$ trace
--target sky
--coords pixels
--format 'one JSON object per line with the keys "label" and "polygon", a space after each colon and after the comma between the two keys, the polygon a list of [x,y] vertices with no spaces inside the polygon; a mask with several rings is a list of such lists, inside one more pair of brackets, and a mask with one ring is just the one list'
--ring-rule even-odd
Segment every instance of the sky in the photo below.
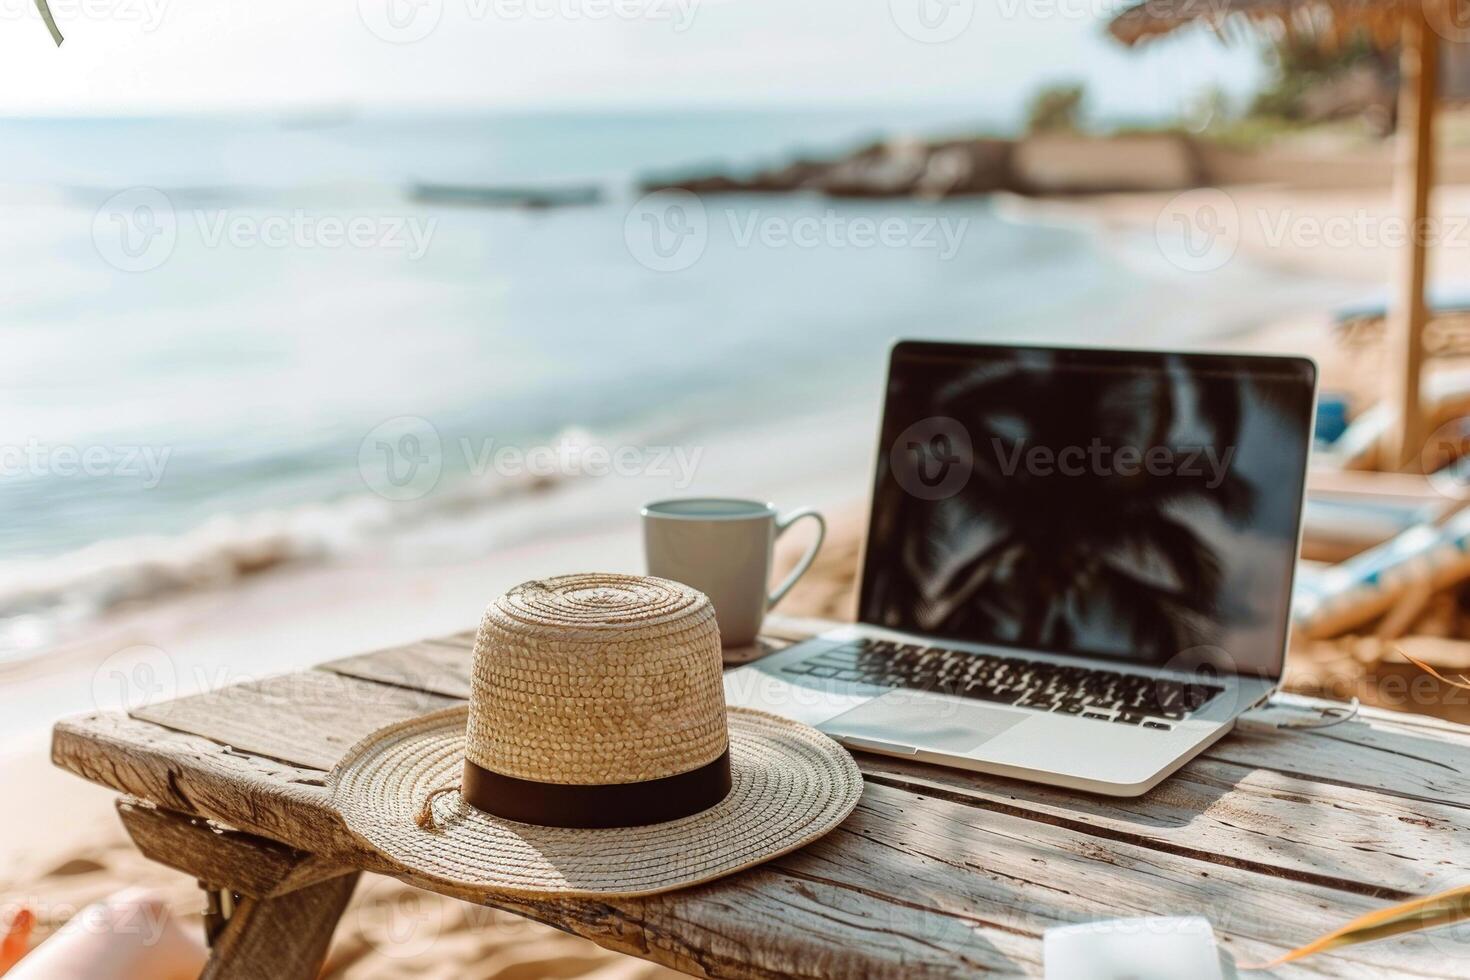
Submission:
{"label": "sky", "polygon": [[365,109],[515,109],[606,107],[922,104],[963,106],[979,118],[1014,119],[1028,94],[1047,82],[1084,80],[1094,115],[1109,120],[1173,116],[1213,84],[1241,97],[1261,78],[1260,54],[1252,48],[1226,48],[1210,33],[1194,30],[1130,52],[1106,35],[1105,24],[1128,0],[51,0],[66,42],[57,50],[30,0],[0,0],[0,115],[107,115],[329,106]]}

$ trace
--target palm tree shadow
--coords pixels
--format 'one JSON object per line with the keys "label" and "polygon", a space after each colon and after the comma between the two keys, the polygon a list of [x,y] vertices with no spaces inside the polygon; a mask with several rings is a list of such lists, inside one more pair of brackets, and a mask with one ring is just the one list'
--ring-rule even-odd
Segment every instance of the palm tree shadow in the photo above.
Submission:
{"label": "palm tree shadow", "polygon": [[1013,356],[961,374],[919,379],[936,414],[964,420],[970,437],[971,475],[961,492],[937,502],[904,495],[878,515],[874,536],[903,543],[895,569],[880,578],[874,595],[882,617],[916,616],[916,627],[936,635],[986,637],[1027,647],[1057,650],[1087,649],[1087,640],[1105,636],[1135,661],[1161,663],[1180,651],[1219,641],[1225,568],[1221,552],[1196,529],[1205,520],[1247,525],[1256,509],[1258,490],[1228,465],[1220,473],[1199,464],[1200,447],[1233,447],[1239,442],[1247,378],[1181,360],[1160,371],[1073,372],[1059,398],[1057,374],[1025,360],[1051,354],[1018,351]]}

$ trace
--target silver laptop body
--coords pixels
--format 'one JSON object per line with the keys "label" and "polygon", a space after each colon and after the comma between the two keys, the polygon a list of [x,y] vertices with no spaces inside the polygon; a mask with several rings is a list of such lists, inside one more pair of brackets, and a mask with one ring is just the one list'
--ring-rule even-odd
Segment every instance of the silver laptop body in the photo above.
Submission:
{"label": "silver laptop body", "polygon": [[1235,718],[1271,695],[1283,670],[1315,396],[1316,366],[1299,358],[902,342],[892,350],[859,600],[858,620],[726,674],[726,700],[810,723],[855,749],[1118,796],[1141,795],[1230,730]]}

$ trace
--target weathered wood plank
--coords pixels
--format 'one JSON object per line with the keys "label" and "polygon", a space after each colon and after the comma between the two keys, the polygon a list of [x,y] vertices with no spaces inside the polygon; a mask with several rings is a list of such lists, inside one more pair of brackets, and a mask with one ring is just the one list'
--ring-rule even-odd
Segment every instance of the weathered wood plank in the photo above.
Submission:
{"label": "weathered wood plank", "polygon": [[424,714],[461,701],[415,688],[375,683],[329,671],[310,670],[238,684],[134,710],[132,716],[181,731],[191,732],[255,754],[325,770],[330,769],[348,747],[381,726]]}
{"label": "weathered wood plank", "polygon": [[[1250,769],[1267,769],[1326,785],[1355,787],[1433,804],[1470,807],[1470,731],[1436,719],[1365,709],[1361,718],[1325,731],[1234,732],[1207,750],[1201,758]],[[420,643],[331,662],[325,667],[355,676],[445,693],[469,690],[469,663],[440,655],[433,670],[418,662]],[[803,629],[790,629],[787,636],[800,640]],[[440,669],[451,672],[441,677],[433,672]]]}
{"label": "weathered wood plank", "polygon": [[[336,659],[320,664],[318,668],[362,679],[418,689],[460,699],[469,698],[475,630],[463,632]],[[832,625],[823,621],[772,616],[768,617],[764,634],[750,647],[725,650],[726,666],[742,664],[780,649],[797,640],[806,638]]]}
{"label": "weathered wood plank", "polygon": [[1470,809],[1411,800],[1203,759],[1193,763],[1144,796],[1128,799],[1099,798],[1058,788],[891,758],[863,755],[859,763],[868,780],[1064,826],[1115,840],[1137,843],[1204,860],[1341,888],[1387,900],[1402,899],[1443,889],[1470,878],[1470,849],[1445,846],[1450,841],[1470,839]]}
{"label": "weathered wood plank", "polygon": [[[1441,720],[1365,709],[1362,718],[1319,732],[1232,732],[1183,771],[1183,779],[1193,776],[1194,768],[1215,761],[1246,770],[1264,770],[1301,777],[1319,785],[1372,790],[1439,807],[1470,807],[1470,733]],[[413,666],[413,646],[402,651],[380,651],[329,664],[330,669],[344,669],[354,674],[413,686],[412,673],[419,670],[419,682],[439,692],[469,690],[469,667],[465,661],[439,660],[433,670]],[[457,671],[453,677],[434,677],[434,670]],[[1204,772],[1200,779],[1216,779],[1216,774]],[[799,639],[801,630],[789,630],[788,635]],[[1166,788],[1181,779],[1173,776]]]}
{"label": "weathered wood plank", "polygon": [[648,959],[695,976],[751,978],[942,978],[1041,974],[1039,937],[994,926],[972,912],[951,912],[866,894],[817,874],[790,871],[776,861],[719,882],[667,894],[608,903],[491,901],[500,907],[589,938],[608,948]]}
{"label": "weathered wood plank", "polygon": [[[1004,929],[1033,935],[1055,925],[1119,916],[1200,914],[1210,918],[1238,959],[1264,959],[1384,903],[1365,896],[1178,857],[1146,847],[1098,839],[1012,815],[985,811],[940,799],[918,798],[888,787],[869,785],[854,816],[830,836],[776,864],[783,870],[809,873],[853,887],[890,894],[901,904],[968,913]],[[1381,946],[1355,949],[1302,965],[1307,975],[1350,976],[1435,976],[1444,968],[1436,951]],[[942,945],[953,938],[952,931],[925,937]]]}
{"label": "weathered wood plank", "polygon": [[258,899],[276,897],[352,871],[351,867],[280,844],[270,839],[210,825],[204,818],[161,809],[125,797],[117,802],[119,815],[132,841],[147,858],[186,873],[208,885]]}
{"label": "weathered wood plank", "polygon": [[[676,969],[713,976],[864,976],[875,962],[866,957],[879,953],[902,965],[907,975],[926,977],[972,976],[976,965],[998,973],[1034,972],[1039,951],[1033,937],[1009,936],[996,942],[981,934],[951,949],[936,948],[923,937],[955,929],[928,921],[939,911],[926,912],[915,922],[913,935],[892,927],[894,901],[884,896],[767,868],[713,886],[665,896],[616,902],[525,902],[447,886],[399,868],[355,839],[328,806],[317,774],[235,751],[204,738],[123,715],[106,713],[59,722],[53,737],[53,761],[62,767],[121,791],[177,809],[192,809],[217,821],[452,896],[522,914],[609,947],[649,958]],[[871,923],[889,923],[887,934],[863,938]],[[790,924],[796,909],[812,910],[799,929]]]}
{"label": "weathered wood plank", "polygon": [[328,661],[320,665],[320,669],[366,680],[418,689],[458,699],[469,698],[473,655],[470,647],[437,640],[431,640]]}
{"label": "weathered wood plank", "polygon": [[1358,716],[1369,723],[1377,723],[1410,729],[1427,729],[1445,733],[1453,740],[1463,744],[1470,744],[1470,729],[1463,724],[1427,714],[1395,710],[1371,706],[1362,706]]}
{"label": "weathered wood plank", "polygon": [[[1415,800],[1470,807],[1470,729],[1430,716],[1363,707],[1355,720],[1323,731],[1234,732],[1207,749],[1200,759],[1217,760],[1248,768],[1263,768],[1327,784],[1358,787]],[[796,643],[828,628],[822,621],[793,619],[785,621],[779,639]]]}
{"label": "weathered wood plank", "polygon": [[[1414,798],[1400,778],[1395,797],[1339,783],[1337,774],[1353,771],[1348,756],[1361,741],[1321,741],[1327,733],[1283,732],[1260,737],[1276,752],[1326,746],[1334,755],[1329,782],[1310,775],[1328,764],[1302,766],[1302,776],[1287,776],[1271,768],[1223,761],[1207,756],[1192,763],[1148,795],[1135,799],[1102,798],[1033,784],[863,754],[857,758],[865,773],[919,793],[946,792],[960,801],[1019,814],[1097,836],[1160,847],[1188,857],[1341,888],[1389,899],[1427,893],[1436,881],[1457,882],[1470,872],[1470,855],[1445,846],[1445,841],[1470,835],[1470,813],[1463,798],[1447,804]],[[293,724],[278,711],[261,713],[253,690],[238,698],[224,688],[211,700],[209,722],[193,730],[212,737],[264,725],[272,734]],[[1450,730],[1396,728],[1381,719],[1369,718],[1360,739],[1428,740],[1419,752],[1444,752],[1451,762],[1462,753]],[[371,695],[381,723],[417,712],[418,699],[413,691],[392,686]],[[290,748],[275,748],[274,753],[290,752],[287,761],[325,766],[336,758],[336,746],[312,743],[309,732],[295,736]],[[397,649],[354,658],[365,664],[397,661]]]}
{"label": "weathered wood plank", "polygon": [[1427,726],[1410,725],[1369,716],[1320,731],[1233,732],[1206,750],[1203,757],[1249,768],[1261,768],[1316,781],[1451,806],[1470,806],[1470,735]]}
{"label": "weathered wood plank", "polygon": [[[521,902],[444,887],[397,868],[358,842],[326,805],[322,773],[359,734],[454,701],[446,677],[459,670],[468,691],[467,636],[458,641],[350,658],[347,671],[323,670],[217,692],[181,711],[162,711],[159,723],[104,714],[58,724],[52,750],[58,764],[123,791],[448,894],[507,909],[687,972],[717,976],[970,975],[980,970],[1039,973],[1039,931],[1053,924],[1115,915],[1203,913],[1211,917],[1239,957],[1266,957],[1381,903],[1380,897],[1425,892],[1438,880],[1463,880],[1467,856],[1449,845],[1467,830],[1466,794],[1441,798],[1464,781],[1470,734],[1441,722],[1375,712],[1326,732],[1235,735],[1138,801],[1103,799],[890,759],[859,757],[870,783],[857,813],[834,834],[807,849],[726,881],[666,896],[615,902]],[[1309,962],[1280,976],[1453,975],[1431,945],[1404,940]],[[283,729],[273,721],[304,710],[306,721]]]}
{"label": "weathered wood plank", "polygon": [[[879,927],[897,960],[872,960],[870,968],[921,965],[912,975],[963,975],[979,964],[1012,972],[1029,957],[1007,937],[1032,937],[1048,925],[1116,914],[1208,913],[1242,956],[1264,956],[1380,903],[1364,896],[1217,865],[944,799],[916,797],[900,789],[870,785],[854,818],[828,838],[766,867],[754,885],[748,875],[656,900],[526,903],[449,889],[398,870],[405,880],[526,914],[617,948],[627,948],[631,935],[658,945],[640,952],[676,968],[705,970],[713,975],[766,975],[751,950],[782,948],[786,968],[810,975],[841,975],[833,940],[848,929]],[[222,765],[253,772],[235,753],[220,761],[203,738],[149,727],[162,734],[145,743],[167,775],[150,780],[194,795],[202,782],[221,781],[204,798],[229,801],[235,817],[216,815],[235,825],[262,822],[260,797],[242,792],[241,773],[220,774]],[[341,855],[357,849],[363,865],[382,870],[386,860],[364,851],[322,802],[310,810],[300,809],[288,829],[293,847],[308,841]],[[1299,970],[1299,975],[1373,976],[1392,964],[1401,976],[1434,975],[1433,968],[1399,950],[1367,950]],[[793,910],[815,902],[823,907],[817,920],[797,919]],[[708,950],[712,930],[727,938],[729,954]],[[139,748],[127,769],[101,771],[131,777],[142,764]],[[190,761],[202,748],[208,762],[201,768]]]}
{"label": "weathered wood plank", "polygon": [[243,898],[217,938],[200,980],[316,980],[333,933],[359,876],[355,871],[273,898]]}
{"label": "weathered wood plank", "polygon": [[51,757],[53,764],[92,781],[169,809],[194,814],[319,855],[343,854],[344,862],[359,866],[370,854],[338,825],[334,827],[322,817],[329,812],[323,771],[246,753],[201,736],[174,730],[120,713],[104,712],[61,720],[53,727]]}

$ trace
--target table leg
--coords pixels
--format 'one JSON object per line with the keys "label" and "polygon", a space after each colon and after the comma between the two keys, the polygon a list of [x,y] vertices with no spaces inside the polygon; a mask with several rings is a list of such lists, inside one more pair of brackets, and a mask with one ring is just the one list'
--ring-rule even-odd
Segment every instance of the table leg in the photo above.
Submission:
{"label": "table leg", "polygon": [[333,932],[359,877],[355,871],[275,898],[257,899],[243,896],[215,941],[201,980],[313,980],[320,971]]}
{"label": "table leg", "polygon": [[201,879],[197,882],[205,897],[205,906],[202,915],[206,944],[212,948],[227,921],[227,914],[223,900],[224,892]]}
{"label": "table leg", "polygon": [[201,817],[162,809],[125,798],[117,804],[124,826],[143,855],[196,877],[205,894],[204,927],[212,955],[202,976],[232,980],[311,980],[317,976],[334,929],[360,875],[356,869],[260,837],[212,825]]}

